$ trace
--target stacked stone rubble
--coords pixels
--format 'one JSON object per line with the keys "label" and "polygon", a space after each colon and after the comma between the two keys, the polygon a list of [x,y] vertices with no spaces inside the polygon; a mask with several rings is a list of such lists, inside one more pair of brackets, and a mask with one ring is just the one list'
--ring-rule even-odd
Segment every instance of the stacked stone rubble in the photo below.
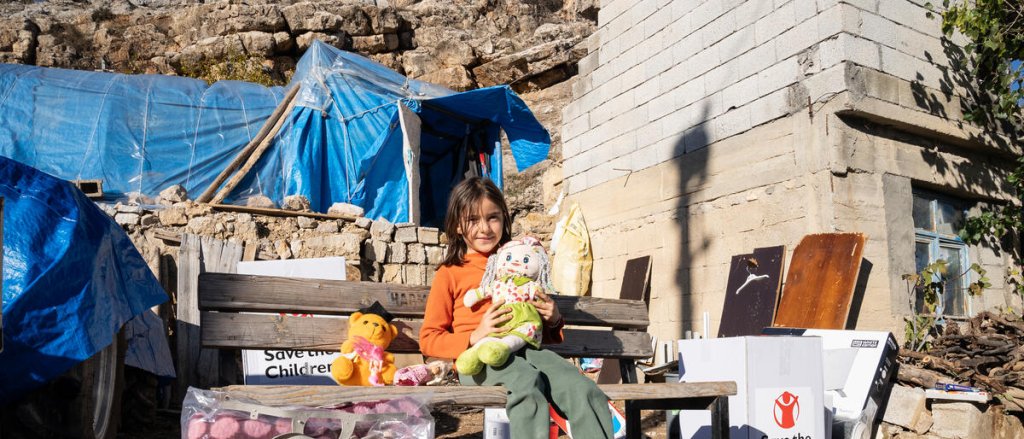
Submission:
{"label": "stacked stone rubble", "polygon": [[895,385],[887,402],[882,421],[874,437],[878,439],[956,439],[979,438],[1007,439],[1024,437],[1024,427],[1019,417],[1005,412],[1002,406],[995,402],[991,404],[935,399],[926,399],[924,389],[900,385]]}
{"label": "stacked stone rubble", "polygon": [[360,216],[352,220],[306,216],[301,212],[284,217],[213,211],[210,206],[186,200],[155,206],[116,203],[101,205],[105,212],[124,228],[155,273],[160,273],[160,259],[166,255],[176,259],[182,234],[188,233],[244,244],[246,255],[255,260],[295,259],[340,256],[346,257],[348,279],[416,285],[429,285],[433,278],[434,269],[442,260],[447,240],[438,229],[407,224],[393,224],[385,220],[374,221]]}

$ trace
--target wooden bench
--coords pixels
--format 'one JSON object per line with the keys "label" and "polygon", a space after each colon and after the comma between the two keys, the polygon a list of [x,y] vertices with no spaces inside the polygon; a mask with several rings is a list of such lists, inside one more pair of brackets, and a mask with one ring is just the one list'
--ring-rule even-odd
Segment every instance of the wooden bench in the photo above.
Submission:
{"label": "wooden bench", "polygon": [[[295,317],[279,313],[290,313],[345,316],[377,300],[397,317],[394,322],[401,332],[388,349],[392,353],[419,353],[418,337],[429,288],[369,282],[352,282],[214,273],[205,273],[199,276],[198,293],[202,345],[209,348],[258,349],[337,350],[346,336],[346,319],[326,317]],[[556,296],[555,300],[567,324],[564,343],[545,346],[565,357],[611,358],[619,360],[623,384],[604,384],[599,386],[611,399],[625,401],[628,438],[641,438],[640,410],[707,409],[712,413],[712,437],[725,438],[728,434],[727,396],[736,394],[735,382],[677,383],[637,383],[635,360],[652,357],[651,337],[645,332],[648,325],[648,311],[644,301]],[[268,406],[298,405],[321,406],[415,393],[430,393],[433,404],[484,407],[504,407],[507,393],[503,387],[447,386],[410,387],[274,386],[231,385],[220,389],[232,396],[249,398]]]}

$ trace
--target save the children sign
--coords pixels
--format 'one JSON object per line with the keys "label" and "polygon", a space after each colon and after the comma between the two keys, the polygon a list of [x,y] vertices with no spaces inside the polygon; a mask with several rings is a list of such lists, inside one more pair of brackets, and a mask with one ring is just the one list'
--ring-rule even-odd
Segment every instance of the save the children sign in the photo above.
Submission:
{"label": "save the children sign", "polygon": [[245,378],[245,383],[258,385],[289,384],[335,384],[330,375],[331,363],[339,356],[340,352],[311,351],[245,350],[243,359]]}
{"label": "save the children sign", "polygon": [[[246,385],[331,385],[335,384],[330,374],[331,363],[340,355],[340,351],[278,350],[244,350],[242,357]],[[317,279],[345,280],[345,258],[340,257],[268,261],[239,262],[237,270],[238,274],[245,274]]]}

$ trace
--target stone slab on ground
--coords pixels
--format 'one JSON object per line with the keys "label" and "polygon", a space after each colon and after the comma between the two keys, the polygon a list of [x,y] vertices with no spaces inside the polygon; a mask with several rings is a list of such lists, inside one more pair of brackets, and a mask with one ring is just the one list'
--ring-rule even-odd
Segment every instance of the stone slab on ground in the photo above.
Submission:
{"label": "stone slab on ground", "polygon": [[932,405],[932,415],[934,422],[929,432],[942,437],[954,439],[983,438],[993,437],[993,423],[992,418],[987,411],[983,411],[987,406],[966,402],[942,402],[934,401]]}
{"label": "stone slab on ground", "polygon": [[895,385],[892,390],[890,398],[883,416],[883,421],[892,424],[907,428],[917,433],[926,433],[933,424],[932,416],[927,409],[925,395],[922,389],[899,385]]}

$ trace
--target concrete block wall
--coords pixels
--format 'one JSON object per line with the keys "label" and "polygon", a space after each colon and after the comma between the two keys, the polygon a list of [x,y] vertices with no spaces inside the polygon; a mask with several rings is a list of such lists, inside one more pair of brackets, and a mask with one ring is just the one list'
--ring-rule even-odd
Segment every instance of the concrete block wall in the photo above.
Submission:
{"label": "concrete block wall", "polygon": [[630,172],[644,169],[682,154],[690,152],[806,107],[808,98],[823,99],[845,89],[839,65],[845,51],[863,51],[862,44],[847,35],[857,27],[843,16],[855,7],[835,1],[807,0],[773,1],[692,1],[612,0],[603,3],[599,16],[599,29],[591,38],[591,51],[580,65],[581,77],[574,89],[574,102],[564,110],[564,170],[572,193],[582,191]]}
{"label": "concrete block wall", "polygon": [[693,152],[602,184],[574,196],[573,200],[582,206],[591,235],[592,247],[595,255],[592,294],[597,297],[618,297],[623,267],[629,258],[652,255],[653,269],[651,292],[651,333],[660,338],[678,338],[683,330],[699,329],[703,311],[709,312],[712,330],[717,331],[724,299],[730,256],[760,247],[789,243],[809,230],[820,230],[827,221],[826,200],[820,187],[829,185],[830,172],[822,167],[820,158],[800,149],[814,130],[807,118],[784,118]]}
{"label": "concrete block wall", "polygon": [[[860,231],[869,235],[865,255],[871,267],[856,327],[902,332],[902,316],[909,307],[901,274],[913,272],[913,224],[910,215],[911,187],[923,185],[966,197],[1007,198],[1006,184],[984,182],[980,176],[999,182],[999,159],[983,148],[964,148],[981,132],[967,125],[950,123],[961,118],[958,101],[949,92],[959,90],[943,51],[938,20],[926,18],[923,0],[603,0],[596,34],[592,35],[573,90],[574,101],[563,111],[564,172],[571,200],[579,202],[589,225],[595,257],[592,294],[599,297],[616,297],[626,259],[653,255],[651,330],[658,337],[678,338],[684,330],[700,330],[701,312],[709,313],[712,333],[717,331],[731,256],[765,246],[785,244],[789,253],[806,233]],[[1007,261],[986,249],[972,249],[972,259],[986,267],[998,290],[972,300],[976,311],[1014,301],[996,282]]]}
{"label": "concrete block wall", "polygon": [[[807,107],[808,102],[819,103],[848,88],[844,78],[844,64],[856,64],[934,89],[958,87],[949,74],[938,20],[925,17],[924,0],[717,0],[695,1],[644,0],[605,0],[599,14],[599,28],[589,41],[590,53],[579,63],[581,76],[574,88],[574,101],[563,111],[564,169],[570,192],[579,192],[634,171],[641,170]],[[943,107],[944,116],[959,117],[957,110]],[[946,96],[942,105],[953,101]]]}

